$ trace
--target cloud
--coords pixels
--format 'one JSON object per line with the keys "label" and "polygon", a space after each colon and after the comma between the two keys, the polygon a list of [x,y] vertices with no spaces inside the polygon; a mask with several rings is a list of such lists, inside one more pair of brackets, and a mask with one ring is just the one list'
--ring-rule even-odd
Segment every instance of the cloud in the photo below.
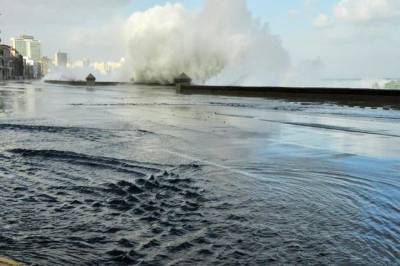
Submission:
{"label": "cloud", "polygon": [[321,0],[304,0],[304,6],[309,7],[313,6],[318,2]]}
{"label": "cloud", "polygon": [[124,15],[123,13],[131,2],[131,0],[18,0],[0,0],[0,23],[2,32],[1,36],[4,42],[8,42],[11,37],[15,37],[23,33],[33,35],[42,42],[42,50],[45,56],[52,56],[56,50],[63,50],[69,53],[73,57],[93,57],[98,54],[105,59],[115,59],[121,57],[120,49],[111,47],[118,44],[116,30],[109,28],[115,24],[115,20]]}
{"label": "cloud", "polygon": [[394,22],[397,22],[400,17],[400,0],[341,0],[334,8],[334,14],[337,20],[345,22],[364,23]]}
{"label": "cloud", "polygon": [[400,0],[341,0],[333,8],[331,17],[321,13],[314,21],[314,26],[318,28],[324,28],[327,26],[331,26],[334,24],[347,24],[359,26],[369,26],[378,25],[383,23],[388,24],[398,24],[400,21]]}
{"label": "cloud", "polygon": [[116,12],[118,8],[129,3],[129,0],[83,0],[56,1],[54,0],[26,0],[22,1],[14,0],[0,0],[0,10],[3,15],[6,22],[18,25],[26,25],[29,23],[36,25],[45,22],[56,24],[70,23],[75,24],[95,18],[108,17]]}
{"label": "cloud", "polygon": [[315,19],[314,23],[314,27],[322,29],[324,28],[328,28],[328,27],[332,26],[332,22],[330,18],[326,15],[325,14],[321,14]]}
{"label": "cloud", "polygon": [[400,0],[341,0],[333,7],[331,15],[321,14],[316,17],[313,24],[315,28],[324,29],[338,26],[343,27],[351,26],[358,27],[369,27],[380,26],[384,23],[386,26],[395,25],[399,25],[400,21]]}
{"label": "cloud", "polygon": [[290,9],[288,12],[288,16],[292,18],[298,17],[300,13],[300,11],[296,9]]}

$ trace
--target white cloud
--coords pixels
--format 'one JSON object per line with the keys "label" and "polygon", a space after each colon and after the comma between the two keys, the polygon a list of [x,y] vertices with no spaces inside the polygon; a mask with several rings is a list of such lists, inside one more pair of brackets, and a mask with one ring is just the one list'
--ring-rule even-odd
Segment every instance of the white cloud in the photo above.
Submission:
{"label": "white cloud", "polygon": [[304,0],[304,4],[306,7],[310,7],[315,5],[319,0]]}
{"label": "white cloud", "polygon": [[343,22],[358,23],[363,23],[370,24],[368,23],[394,22],[398,22],[400,18],[400,0],[341,0],[334,8],[333,12],[335,17],[339,21]]}
{"label": "white cloud", "polygon": [[321,14],[314,20],[314,27],[319,28],[325,28],[340,25],[344,26],[348,25],[361,26],[374,26],[382,24],[382,23],[396,25],[400,23],[400,0],[340,0],[333,8],[331,15]]}
{"label": "white cloud", "polygon": [[332,77],[398,77],[399,62],[398,49],[400,42],[400,36],[397,31],[400,25],[400,0],[336,0],[330,12],[322,13],[315,17],[312,23],[315,28],[325,30],[316,30],[311,33],[309,39],[306,43],[308,47],[304,44],[295,46],[292,50],[303,53],[302,58],[318,55],[322,58],[326,66],[326,72]]}
{"label": "white cloud", "polygon": [[314,27],[322,29],[324,28],[328,28],[328,27],[332,26],[332,22],[330,18],[326,15],[325,14],[321,14],[315,19],[314,23]]}
{"label": "white cloud", "polygon": [[0,10],[4,18],[4,22],[20,25],[30,25],[35,26],[41,23],[62,24],[66,23],[77,24],[93,19],[107,18],[115,14],[116,10],[129,3],[129,0],[83,0],[70,0],[66,1],[44,0],[0,0]]}
{"label": "white cloud", "polygon": [[288,12],[288,16],[294,18],[299,16],[300,12],[299,10],[295,9],[290,9]]}
{"label": "white cloud", "polygon": [[[105,59],[109,60],[120,57],[122,53],[118,48],[110,47],[109,42],[118,44],[118,40],[113,41],[118,35],[115,29],[107,30],[109,25],[113,25],[115,20],[124,15],[125,8],[132,0],[17,0],[0,0],[0,21],[1,37],[4,43],[9,43],[10,38],[23,34],[31,35],[42,41],[42,53],[47,56],[52,56],[56,50],[62,50],[67,52],[73,57],[88,57],[99,54]],[[105,36],[103,39],[99,38],[94,38],[94,36]],[[89,47],[88,43],[95,43],[97,44]],[[102,34],[107,31],[109,34]],[[94,33],[101,33],[97,35]]]}

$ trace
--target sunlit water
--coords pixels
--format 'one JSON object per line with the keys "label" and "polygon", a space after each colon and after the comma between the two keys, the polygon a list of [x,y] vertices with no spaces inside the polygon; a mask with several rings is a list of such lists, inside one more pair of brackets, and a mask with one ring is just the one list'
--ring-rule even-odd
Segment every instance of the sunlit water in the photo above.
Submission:
{"label": "sunlit water", "polygon": [[167,88],[135,87],[88,88],[49,85],[40,83],[28,84],[11,83],[0,85],[0,256],[7,256],[36,265],[255,265],[307,264],[312,265],[400,265],[400,111],[381,108],[377,109],[320,104],[296,103],[264,99],[205,96],[182,96]]}

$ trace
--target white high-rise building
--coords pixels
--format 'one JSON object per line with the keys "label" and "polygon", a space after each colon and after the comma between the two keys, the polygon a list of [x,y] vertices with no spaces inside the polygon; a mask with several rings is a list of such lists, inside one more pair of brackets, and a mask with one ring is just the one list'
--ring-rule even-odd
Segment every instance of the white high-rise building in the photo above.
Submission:
{"label": "white high-rise building", "polygon": [[11,46],[23,56],[36,61],[41,59],[41,43],[39,40],[35,40],[33,36],[24,35],[20,35],[22,36],[15,38],[11,38]]}
{"label": "white high-rise building", "polygon": [[68,61],[68,57],[67,53],[61,52],[56,52],[54,60],[54,63],[56,66],[67,67]]}

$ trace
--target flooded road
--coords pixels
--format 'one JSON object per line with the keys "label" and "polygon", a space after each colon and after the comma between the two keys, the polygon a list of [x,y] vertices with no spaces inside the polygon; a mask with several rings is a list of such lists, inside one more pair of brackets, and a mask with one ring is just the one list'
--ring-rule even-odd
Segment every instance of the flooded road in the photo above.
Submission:
{"label": "flooded road", "polygon": [[400,111],[386,108],[367,108],[338,106],[333,104],[297,103],[269,99],[177,95],[173,89],[163,88],[119,86],[92,89],[39,83],[30,84],[12,83],[0,85],[0,256],[6,256],[35,265],[269,265],[296,264],[319,265],[400,265]]}

